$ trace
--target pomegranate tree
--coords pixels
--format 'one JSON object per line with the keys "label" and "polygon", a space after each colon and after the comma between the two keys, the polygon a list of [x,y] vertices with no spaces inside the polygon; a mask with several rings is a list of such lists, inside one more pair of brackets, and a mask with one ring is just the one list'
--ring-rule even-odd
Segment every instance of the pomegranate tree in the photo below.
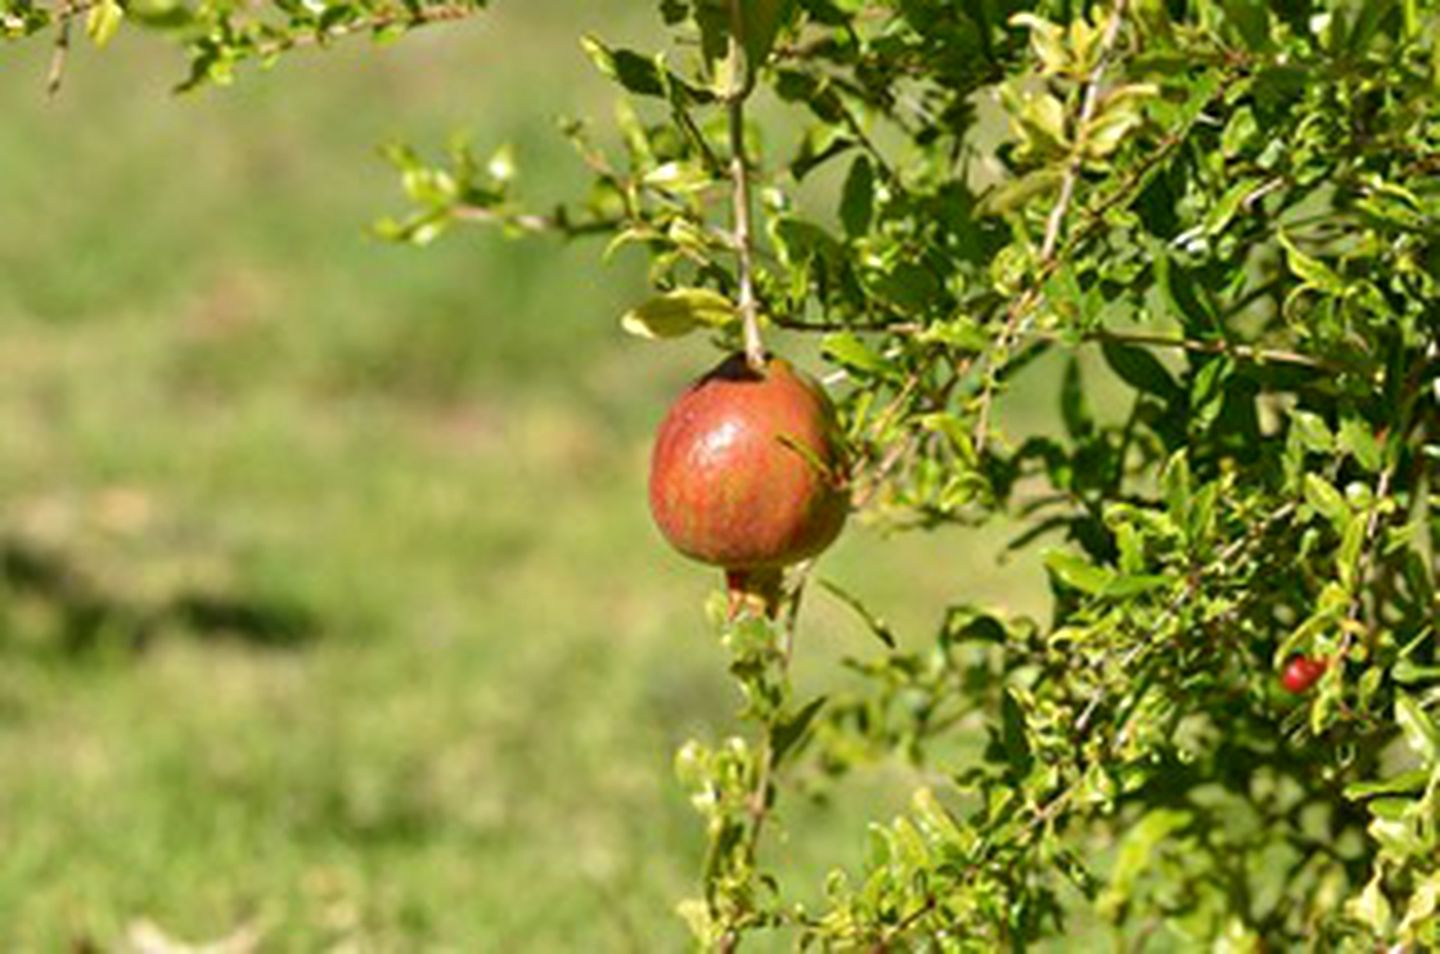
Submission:
{"label": "pomegranate tree", "polygon": [[782,568],[819,554],[838,536],[849,510],[843,443],[833,407],[819,384],[781,358],[768,358],[758,372],[737,352],[695,382],[675,401],[661,424],[653,450],[649,492],[650,508],[663,535],[681,554],[725,569],[733,616],[749,596],[773,616],[776,609]]}

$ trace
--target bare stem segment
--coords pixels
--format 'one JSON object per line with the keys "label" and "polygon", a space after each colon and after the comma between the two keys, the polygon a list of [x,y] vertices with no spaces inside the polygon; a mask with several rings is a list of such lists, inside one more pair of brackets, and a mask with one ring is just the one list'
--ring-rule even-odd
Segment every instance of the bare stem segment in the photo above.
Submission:
{"label": "bare stem segment", "polygon": [[743,322],[744,348],[748,366],[757,373],[764,373],[765,351],[759,328],[759,315],[754,276],[754,240],[752,222],[751,171],[745,145],[744,102],[753,86],[751,74],[754,64],[748,63],[743,42],[745,24],[740,0],[729,0],[731,25],[730,48],[732,88],[727,97],[731,159],[730,168],[733,186],[733,244],[738,258],[739,286],[738,308]]}
{"label": "bare stem segment", "polygon": [[1077,150],[1066,166],[1059,196],[1048,217],[1040,255],[1040,262],[1047,263],[1055,256],[1065,216],[1071,203],[1082,164],[1082,156],[1078,150],[1079,137],[1084,137],[1086,128],[1093,118],[1099,102],[1099,94],[1110,54],[1116,42],[1125,14],[1126,0],[1117,0],[1101,42],[1101,54],[1086,80],[1080,112],[1076,124]]}

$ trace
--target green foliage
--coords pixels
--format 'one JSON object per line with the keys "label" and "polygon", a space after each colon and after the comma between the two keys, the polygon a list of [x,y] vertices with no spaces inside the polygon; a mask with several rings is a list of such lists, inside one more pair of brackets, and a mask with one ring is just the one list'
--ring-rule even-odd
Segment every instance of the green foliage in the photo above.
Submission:
{"label": "green foliage", "polygon": [[[680,909],[701,944],[729,952],[751,934],[780,933],[802,947],[953,950],[1021,949],[1093,916],[1129,946],[1154,936],[1227,949],[1426,949],[1440,943],[1440,664],[1435,546],[1440,414],[1440,6],[1420,0],[1355,3],[1143,2],[1081,7],[1055,2],[665,0],[675,50],[653,56],[586,40],[590,59],[623,90],[619,148],[605,148],[578,122],[565,129],[594,178],[588,197],[543,216],[524,212],[509,188],[510,162],[479,164],[463,149],[442,167],[396,151],[415,210],[391,234],[422,242],[456,221],[489,221],[523,231],[599,232],[648,250],[658,298],[631,311],[627,323],[655,338],[702,327],[733,348],[742,330],[718,302],[754,298],[772,333],[815,334],[842,381],[842,410],[855,450],[855,499],[870,521],[895,529],[929,529],[1009,517],[1024,524],[1014,547],[1045,541],[1054,612],[1043,622],[972,606],[957,572],[955,605],[928,641],[893,632],[852,595],[843,599],[886,644],[823,697],[799,699],[789,677],[809,567],[792,573],[784,618],[720,624],[753,738],[685,746],[678,763],[709,837],[702,893]],[[836,871],[814,902],[773,875],[769,823],[798,785],[839,785],[890,760],[917,766],[929,780],[904,816],[872,826],[863,867]],[[1012,384],[1056,368],[1057,429],[1009,434],[1003,410]],[[1324,678],[1298,701],[1280,692],[1277,673],[1295,652],[1329,661]],[[751,187],[761,196],[756,250],[723,209],[747,209]],[[743,106],[764,94],[782,120],[747,124]],[[981,112],[994,102],[1010,126],[999,140]],[[40,14],[16,8],[21,33]]]}

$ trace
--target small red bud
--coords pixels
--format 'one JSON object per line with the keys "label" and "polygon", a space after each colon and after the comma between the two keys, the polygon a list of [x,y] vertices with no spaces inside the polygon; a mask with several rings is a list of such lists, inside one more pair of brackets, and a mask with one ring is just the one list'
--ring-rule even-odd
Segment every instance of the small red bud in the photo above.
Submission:
{"label": "small red bud", "polygon": [[1327,669],[1327,662],[1322,659],[1317,659],[1297,654],[1289,660],[1281,676],[1281,684],[1286,691],[1296,695],[1304,694],[1318,681]]}

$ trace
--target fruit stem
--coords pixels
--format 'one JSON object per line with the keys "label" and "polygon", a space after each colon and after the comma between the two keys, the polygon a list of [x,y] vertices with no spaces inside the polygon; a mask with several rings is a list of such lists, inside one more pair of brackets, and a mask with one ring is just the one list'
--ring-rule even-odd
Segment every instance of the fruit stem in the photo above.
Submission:
{"label": "fruit stem", "polygon": [[747,610],[763,612],[767,619],[776,619],[781,606],[783,571],[778,568],[755,569],[729,569],[725,570],[728,597],[727,620],[733,622]]}
{"label": "fruit stem", "polygon": [[732,72],[731,89],[727,96],[731,158],[730,168],[733,185],[733,243],[738,261],[739,296],[738,308],[743,324],[744,348],[747,364],[757,374],[764,372],[765,351],[760,332],[758,305],[755,289],[751,186],[751,172],[745,145],[744,102],[753,87],[752,72],[754,65],[748,62],[743,41],[745,27],[741,0],[729,0],[731,28],[729,41]]}

